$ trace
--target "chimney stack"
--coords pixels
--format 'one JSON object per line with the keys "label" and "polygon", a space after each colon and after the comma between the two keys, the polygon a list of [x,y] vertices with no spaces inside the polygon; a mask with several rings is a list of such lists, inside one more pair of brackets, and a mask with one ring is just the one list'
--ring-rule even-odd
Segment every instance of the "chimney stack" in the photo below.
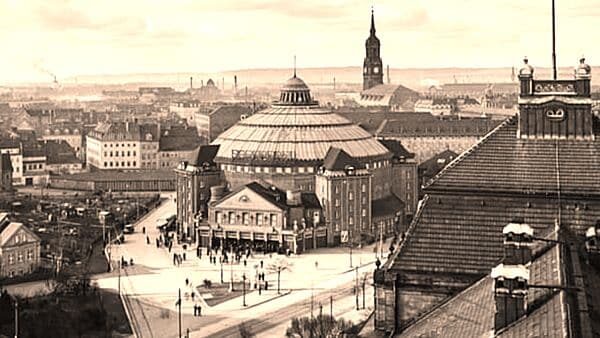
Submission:
{"label": "chimney stack", "polygon": [[527,296],[528,290],[529,270],[523,265],[507,265],[501,264],[491,270],[491,277],[494,281],[494,297],[496,309],[494,324],[494,329],[496,333],[519,319],[525,315],[527,311]]}
{"label": "chimney stack", "polygon": [[503,263],[509,265],[524,265],[529,263],[532,259],[533,229],[521,219],[516,219],[503,228],[504,244],[504,256]]}

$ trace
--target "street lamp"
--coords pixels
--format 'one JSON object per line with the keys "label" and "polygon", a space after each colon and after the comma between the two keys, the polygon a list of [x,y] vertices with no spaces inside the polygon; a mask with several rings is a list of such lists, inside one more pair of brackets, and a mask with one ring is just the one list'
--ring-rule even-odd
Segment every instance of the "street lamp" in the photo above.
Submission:
{"label": "street lamp", "polygon": [[224,283],[223,272],[223,258],[221,257],[219,258],[220,262],[220,269],[221,267],[220,271],[221,283],[222,284]]}
{"label": "street lamp", "polygon": [[245,289],[245,283],[246,279],[245,272],[242,277],[243,281],[243,305],[244,307],[248,306],[246,305],[245,294],[246,290]]}

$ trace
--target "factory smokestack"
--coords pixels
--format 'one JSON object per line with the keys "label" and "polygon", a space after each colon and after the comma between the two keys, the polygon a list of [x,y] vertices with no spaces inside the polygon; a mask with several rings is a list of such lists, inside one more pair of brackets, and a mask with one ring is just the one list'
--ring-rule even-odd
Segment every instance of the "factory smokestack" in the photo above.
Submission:
{"label": "factory smokestack", "polygon": [[190,89],[193,89],[193,77],[190,77]]}
{"label": "factory smokestack", "polygon": [[234,75],[234,93],[237,97],[238,84],[237,83],[237,75]]}

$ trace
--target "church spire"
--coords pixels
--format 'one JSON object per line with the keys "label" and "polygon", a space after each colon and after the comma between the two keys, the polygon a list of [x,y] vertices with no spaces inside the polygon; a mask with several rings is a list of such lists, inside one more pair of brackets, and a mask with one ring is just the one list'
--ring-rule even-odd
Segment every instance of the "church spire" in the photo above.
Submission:
{"label": "church spire", "polygon": [[375,27],[374,14],[374,10],[372,6],[371,11],[371,25],[370,32],[371,36],[374,36],[376,31]]}

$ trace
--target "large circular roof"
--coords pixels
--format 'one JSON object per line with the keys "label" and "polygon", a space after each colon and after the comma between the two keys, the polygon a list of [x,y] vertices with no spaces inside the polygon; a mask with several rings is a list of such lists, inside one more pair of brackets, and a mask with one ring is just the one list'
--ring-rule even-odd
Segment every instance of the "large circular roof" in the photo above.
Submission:
{"label": "large circular roof", "polygon": [[308,161],[317,163],[323,160],[330,147],[340,148],[355,158],[368,159],[382,158],[389,155],[389,151],[369,133],[342,116],[336,114],[327,109],[321,108],[312,100],[307,86],[298,77],[292,77],[282,88],[281,99],[270,108],[256,113],[238,123],[220,135],[212,143],[220,145],[216,158],[220,162],[232,162],[251,159],[257,162],[261,160],[274,162],[285,161]]}

